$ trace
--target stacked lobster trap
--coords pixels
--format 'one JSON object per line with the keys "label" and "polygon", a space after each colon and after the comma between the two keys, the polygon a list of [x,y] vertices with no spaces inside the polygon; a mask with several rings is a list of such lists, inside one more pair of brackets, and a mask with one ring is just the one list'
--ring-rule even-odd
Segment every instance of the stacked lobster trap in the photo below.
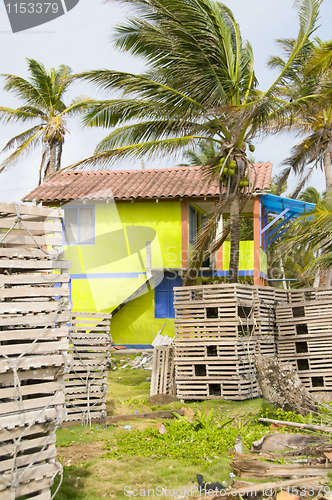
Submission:
{"label": "stacked lobster trap", "polygon": [[70,344],[69,348],[73,358],[71,369],[66,379],[65,387],[67,414],[66,421],[80,420],[82,424],[91,425],[91,419],[106,420],[107,371],[110,360],[111,339],[110,332],[110,314],[99,313],[72,312],[69,339]]}
{"label": "stacked lobster trap", "polygon": [[71,360],[68,354],[68,323],[70,315],[68,262],[61,260],[62,230],[61,219],[64,213],[58,208],[49,208],[11,204],[0,204],[0,398],[1,404],[0,427],[0,500],[11,500],[22,497],[37,500],[47,500],[51,498],[50,488],[57,473],[61,472],[61,466],[56,461],[55,432],[65,415],[64,382]]}
{"label": "stacked lobster trap", "polygon": [[225,285],[221,284],[174,288],[175,323],[174,354],[175,375],[178,397],[188,399],[208,399],[219,398],[240,400],[258,396],[260,392],[256,378],[254,364],[254,357],[257,352],[267,356],[276,356],[275,336],[276,332],[275,315],[275,290],[271,288],[234,284]]}
{"label": "stacked lobster trap", "polygon": [[276,309],[276,316],[278,331],[277,343],[278,359],[282,362],[290,362],[297,371],[302,382],[311,392],[332,390],[332,288],[327,289],[314,289],[292,290],[288,292],[288,303],[280,304]]}

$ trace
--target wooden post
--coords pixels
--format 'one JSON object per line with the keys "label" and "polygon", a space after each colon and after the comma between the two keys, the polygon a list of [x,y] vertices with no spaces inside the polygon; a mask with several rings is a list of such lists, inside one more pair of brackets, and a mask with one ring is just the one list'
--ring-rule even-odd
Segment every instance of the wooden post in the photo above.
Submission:
{"label": "wooden post", "polygon": [[152,266],[152,262],[151,245],[151,241],[146,241],[146,276],[147,280],[151,278],[152,276],[152,271],[151,273]]}
{"label": "wooden post", "polygon": [[261,225],[260,210],[260,200],[258,195],[254,200],[253,215],[254,240],[254,285],[261,285],[260,274],[260,254],[261,242],[260,229]]}

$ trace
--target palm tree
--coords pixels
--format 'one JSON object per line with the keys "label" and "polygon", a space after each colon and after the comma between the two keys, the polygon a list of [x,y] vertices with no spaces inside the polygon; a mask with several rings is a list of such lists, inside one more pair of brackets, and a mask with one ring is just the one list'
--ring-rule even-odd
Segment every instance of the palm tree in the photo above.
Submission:
{"label": "palm tree", "polygon": [[322,200],[322,196],[316,188],[312,186],[309,186],[303,191],[299,194],[298,199],[302,201],[311,203],[316,204],[320,203]]}
{"label": "palm tree", "polygon": [[310,248],[312,256],[316,255],[304,269],[308,273],[324,271],[328,274],[327,271],[331,271],[332,267],[332,195],[322,198],[316,205],[314,210],[304,215],[295,222],[292,229],[294,236],[292,240],[290,240],[290,244],[295,244],[304,248]]}
{"label": "palm tree", "polygon": [[37,146],[42,145],[42,158],[39,171],[39,185],[42,178],[47,179],[61,168],[61,155],[66,132],[66,117],[78,113],[87,102],[86,98],[81,100],[77,99],[67,106],[64,101],[64,97],[70,83],[60,79],[70,76],[71,72],[70,67],[62,65],[58,70],[51,68],[49,74],[43,65],[33,59],[28,59],[28,65],[31,76],[29,80],[15,75],[2,75],[6,81],[4,89],[13,93],[23,102],[23,106],[15,109],[0,107],[0,118],[4,123],[17,122],[35,122],[33,126],[11,139],[3,148],[2,153],[14,148],[15,150],[0,166],[0,173],[24,155]]}
{"label": "palm tree", "polygon": [[212,160],[217,156],[218,152],[216,148],[214,143],[208,140],[201,140],[194,149],[189,149],[184,153],[183,158],[188,160],[188,163],[183,163],[178,166],[199,166],[208,164]]}
{"label": "palm tree", "polygon": [[[303,59],[289,78],[287,83],[281,90],[282,97],[291,101],[303,98],[306,102],[306,106],[298,108],[288,120],[288,126],[299,135],[304,136],[299,143],[292,148],[290,157],[284,161],[285,168],[280,178],[279,189],[292,171],[299,176],[300,180],[296,189],[292,195],[295,199],[316,168],[323,170],[325,175],[326,193],[332,192],[332,177],[331,164],[332,142],[332,107],[331,90],[332,71],[331,67],[332,55],[332,42],[323,42],[317,37],[314,42],[308,44],[306,51],[303,55]],[[286,50],[286,54],[291,51],[294,45],[295,40],[279,40]],[[285,63],[281,58],[273,57],[269,64],[274,67],[282,68]]]}
{"label": "palm tree", "polygon": [[[247,178],[249,160],[246,151],[259,130],[270,117],[276,118],[275,110],[281,106],[288,108],[282,112],[288,113],[289,102],[279,100],[280,88],[288,77],[289,69],[301,58],[318,16],[318,11],[321,0],[304,0],[299,7],[300,31],[296,42],[285,66],[272,86],[264,93],[257,91],[252,49],[249,43],[242,41],[240,30],[229,7],[212,0],[126,0],[138,11],[138,16],[132,18],[124,25],[117,27],[115,45],[121,49],[143,58],[148,65],[148,72],[140,75],[107,70],[91,71],[75,76],[91,82],[103,90],[120,91],[119,98],[95,102],[84,120],[85,125],[91,126],[116,127],[97,147],[95,155],[71,166],[73,168],[88,166],[106,167],[116,159],[146,156],[155,158],[171,154],[176,155],[203,140],[210,142],[216,151],[215,157],[206,162],[207,175],[218,176],[221,187],[221,199],[197,241],[197,249],[189,266],[198,266],[206,251],[214,251],[224,240],[230,230],[231,236],[230,282],[238,281],[239,229],[239,215],[256,180]],[[216,234],[217,221],[226,203],[230,205],[230,224],[220,239],[211,246]],[[250,184],[248,190],[244,184]]]}

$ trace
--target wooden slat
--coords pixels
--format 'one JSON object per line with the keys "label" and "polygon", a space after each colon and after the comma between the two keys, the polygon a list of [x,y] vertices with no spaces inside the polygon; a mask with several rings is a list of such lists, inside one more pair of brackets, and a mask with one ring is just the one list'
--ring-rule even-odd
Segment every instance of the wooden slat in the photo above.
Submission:
{"label": "wooden slat", "polygon": [[[22,222],[17,222],[14,227],[15,230],[25,231],[27,229],[33,234],[44,234],[58,232],[62,233],[62,224],[60,220],[58,220],[55,222],[45,220],[45,222],[25,220],[23,217]],[[16,216],[11,217],[0,217],[0,229],[8,229],[12,228],[16,218]],[[27,231],[23,234],[28,234]],[[5,231],[2,232],[5,233]]]}
{"label": "wooden slat", "polygon": [[69,269],[72,267],[72,263],[68,261],[54,260],[34,260],[12,259],[8,259],[4,258],[0,260],[0,268],[4,269],[34,269],[38,270],[61,269]]}
{"label": "wooden slat", "polygon": [[[64,213],[62,209],[55,207],[51,207],[51,208],[43,206],[43,207],[32,205],[27,205],[19,204],[18,207],[20,215],[27,215],[40,216],[44,218],[62,218]],[[17,215],[17,210],[15,204],[0,203],[0,213]]]}
{"label": "wooden slat", "polygon": [[68,283],[70,278],[68,274],[53,274],[49,273],[31,274],[25,273],[23,274],[16,274],[8,275],[0,274],[0,285],[21,285],[27,284],[31,285],[36,284],[41,284],[46,286],[51,285],[54,283]]}
{"label": "wooden slat", "polygon": [[0,299],[8,298],[29,297],[48,297],[65,296],[69,296],[70,292],[68,284],[60,287],[49,287],[45,288],[38,286],[18,286],[11,288],[0,289]]}

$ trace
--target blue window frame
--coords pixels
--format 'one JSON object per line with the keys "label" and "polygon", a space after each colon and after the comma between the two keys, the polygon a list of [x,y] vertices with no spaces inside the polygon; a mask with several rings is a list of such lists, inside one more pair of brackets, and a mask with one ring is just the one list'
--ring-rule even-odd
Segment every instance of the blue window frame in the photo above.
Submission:
{"label": "blue window frame", "polygon": [[89,205],[87,206],[74,206],[64,207],[63,233],[64,245],[76,245],[95,244],[95,218],[94,205]]}
{"label": "blue window frame", "polygon": [[160,284],[159,283],[155,289],[155,318],[175,318],[175,313],[173,303],[174,298],[173,288],[178,286],[182,286],[182,279],[175,273],[166,272],[163,279]]}
{"label": "blue window frame", "polygon": [[193,206],[189,205],[189,240],[190,244],[195,245],[196,241],[197,229],[197,221],[196,210]]}

